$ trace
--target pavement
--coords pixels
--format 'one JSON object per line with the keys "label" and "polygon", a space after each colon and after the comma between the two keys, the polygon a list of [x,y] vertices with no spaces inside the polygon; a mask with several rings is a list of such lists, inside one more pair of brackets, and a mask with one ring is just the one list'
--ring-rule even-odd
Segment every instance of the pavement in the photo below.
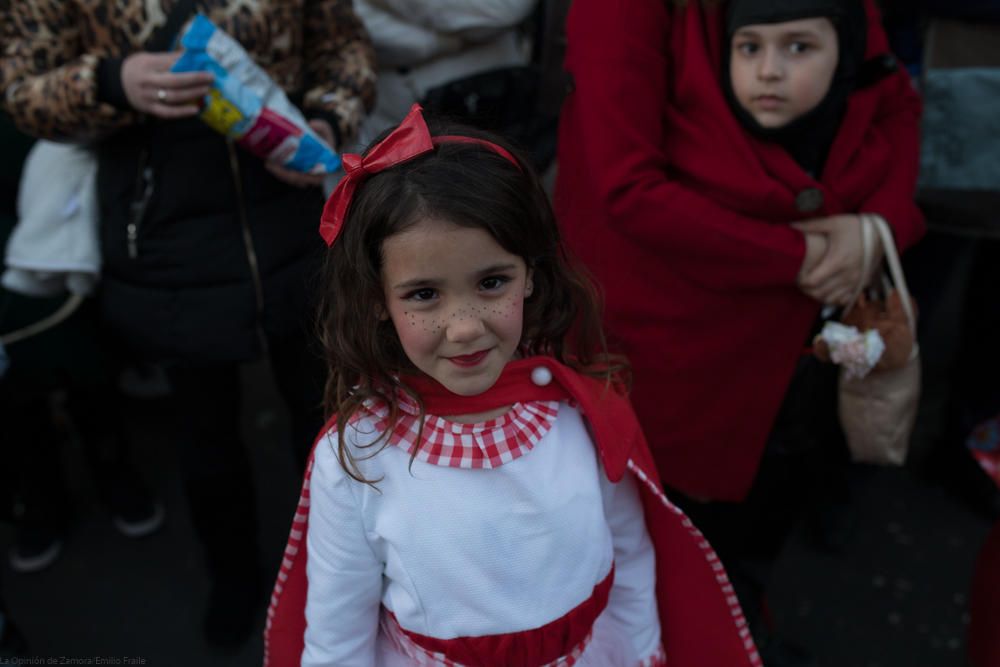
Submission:
{"label": "pavement", "polygon": [[[215,653],[201,640],[201,619],[208,595],[208,580],[181,486],[174,452],[162,426],[170,398],[132,402],[128,422],[140,425],[133,433],[139,470],[163,500],[167,510],[165,525],[155,535],[133,540],[117,533],[88,476],[72,472],[86,469],[83,453],[78,446],[66,446],[61,463],[72,480],[75,520],[58,561],[50,569],[34,574],[12,573],[4,556],[0,568],[0,585],[8,610],[29,643],[28,656],[44,658],[46,664],[82,664],[238,667],[261,664],[262,644],[259,631],[240,652],[230,655]],[[285,431],[285,416],[265,363],[245,368],[245,410],[244,437],[250,450],[257,486],[260,523],[259,542],[261,558],[270,581],[277,572],[297,498],[300,484]],[[0,524],[0,553],[6,554],[13,538],[11,527]],[[263,628],[264,608],[259,609],[259,626]],[[140,658],[146,662],[129,663],[126,658]]]}
{"label": "pavement", "polygon": [[[808,539],[804,527],[791,539],[778,564],[769,604],[777,628],[784,637],[811,650],[823,667],[966,667],[964,652],[970,579],[976,555],[990,525],[935,484],[905,469],[859,467],[852,472],[857,490],[853,499],[855,529],[841,552],[817,550]],[[161,532],[135,541],[117,533],[97,500],[93,484],[78,474],[72,476],[76,518],[60,558],[49,570],[29,575],[12,573],[3,558],[0,581],[9,610],[30,643],[29,664],[140,664],[169,667],[248,667],[262,664],[260,633],[235,655],[214,654],[200,639],[201,615],[209,586],[188,517],[169,440],[157,427],[170,399],[141,401],[132,416],[141,426],[136,435],[142,472],[163,497],[169,514]],[[245,368],[246,403],[244,433],[251,452],[259,491],[261,556],[269,573],[276,573],[299,488],[290,449],[284,436],[285,417],[265,363]],[[914,455],[924,451],[934,426],[924,417],[914,441]],[[82,453],[69,445],[60,463],[70,471],[83,469]],[[943,380],[930,369],[926,402],[931,405]],[[9,526],[0,525],[0,553],[6,553],[13,536]]]}

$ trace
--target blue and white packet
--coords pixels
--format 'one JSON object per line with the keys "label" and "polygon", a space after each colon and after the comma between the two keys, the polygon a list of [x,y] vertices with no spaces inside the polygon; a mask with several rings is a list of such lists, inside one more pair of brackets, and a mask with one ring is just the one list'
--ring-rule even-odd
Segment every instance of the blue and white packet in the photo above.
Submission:
{"label": "blue and white packet", "polygon": [[179,38],[184,52],[171,69],[174,73],[207,71],[214,75],[214,81],[200,115],[207,124],[266,161],[298,172],[312,174],[329,174],[337,171],[341,163],[339,156],[308,125],[300,110],[291,103],[283,91],[262,68],[256,65],[241,45],[203,15],[199,13]]}

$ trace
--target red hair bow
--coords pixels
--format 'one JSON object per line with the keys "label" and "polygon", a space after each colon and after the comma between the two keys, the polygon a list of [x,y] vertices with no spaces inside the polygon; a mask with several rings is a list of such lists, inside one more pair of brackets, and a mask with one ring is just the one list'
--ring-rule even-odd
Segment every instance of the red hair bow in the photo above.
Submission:
{"label": "red hair bow", "polygon": [[326,203],[321,218],[320,233],[328,246],[332,245],[341,232],[351,200],[360,184],[370,176],[434,150],[435,146],[447,142],[472,143],[480,144],[501,155],[520,169],[520,165],[511,153],[500,146],[485,140],[463,136],[431,136],[422,115],[422,109],[419,104],[414,104],[405,118],[396,128],[364,156],[353,154],[341,155],[345,174]]}

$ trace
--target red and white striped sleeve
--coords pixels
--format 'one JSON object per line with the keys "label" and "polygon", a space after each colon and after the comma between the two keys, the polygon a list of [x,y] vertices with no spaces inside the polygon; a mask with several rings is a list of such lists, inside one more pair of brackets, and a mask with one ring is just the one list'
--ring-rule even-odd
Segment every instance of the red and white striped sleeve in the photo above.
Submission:
{"label": "red and white striped sleeve", "polygon": [[310,487],[309,522],[307,536],[307,588],[305,645],[301,667],[370,667],[375,664],[375,650],[379,624],[383,567],[369,543],[355,492],[359,484],[343,471],[336,456],[336,434],[320,441],[316,448]]}

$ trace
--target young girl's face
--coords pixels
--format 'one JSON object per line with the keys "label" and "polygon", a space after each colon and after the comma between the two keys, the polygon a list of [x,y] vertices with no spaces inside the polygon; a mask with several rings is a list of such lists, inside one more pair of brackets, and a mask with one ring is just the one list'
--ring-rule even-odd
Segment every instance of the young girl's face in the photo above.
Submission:
{"label": "young girl's face", "polygon": [[732,89],[738,102],[763,128],[781,128],[816,107],[822,100],[830,88],[839,57],[837,32],[833,24],[828,18],[811,18],[772,24],[748,25],[737,30],[733,36],[730,60],[730,72]]}
{"label": "young girl's face", "polygon": [[479,394],[493,386],[506,364],[516,353],[522,336],[524,300],[531,292],[531,273],[522,258],[505,251],[486,230],[459,226],[435,219],[424,219],[415,225],[384,240],[382,279],[387,315],[393,324],[406,356],[417,368],[456,394],[467,396]]}

